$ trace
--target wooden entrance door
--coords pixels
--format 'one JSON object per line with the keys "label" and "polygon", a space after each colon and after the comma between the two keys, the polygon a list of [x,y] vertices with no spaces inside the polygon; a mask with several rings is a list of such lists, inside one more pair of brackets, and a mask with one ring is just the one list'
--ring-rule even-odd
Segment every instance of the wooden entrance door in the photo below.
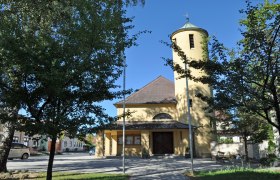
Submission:
{"label": "wooden entrance door", "polygon": [[153,154],[172,154],[174,153],[173,142],[173,132],[153,132]]}

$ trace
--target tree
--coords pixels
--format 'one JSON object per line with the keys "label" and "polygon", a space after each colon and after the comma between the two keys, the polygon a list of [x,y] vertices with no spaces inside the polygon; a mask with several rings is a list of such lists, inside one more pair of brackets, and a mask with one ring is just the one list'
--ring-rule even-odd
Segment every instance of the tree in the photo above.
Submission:
{"label": "tree", "polygon": [[84,140],[87,146],[88,145],[90,147],[95,146],[95,136],[92,134],[87,134],[85,139]]}
{"label": "tree", "polygon": [[[246,18],[240,21],[241,28],[242,40],[237,43],[237,48],[230,50],[226,48],[214,37],[210,42],[209,61],[206,56],[202,59],[197,59],[193,60],[187,58],[182,50],[173,41],[172,47],[182,58],[183,62],[192,68],[204,70],[208,75],[198,78],[192,76],[190,70],[186,72],[183,67],[179,67],[177,64],[173,64],[171,60],[167,60],[167,64],[171,65],[173,69],[182,75],[194,80],[210,84],[213,88],[216,95],[212,98],[206,97],[202,94],[196,95],[208,102],[211,106],[211,110],[230,111],[234,111],[238,110],[241,114],[254,115],[277,128],[280,134],[280,83],[279,79],[280,75],[279,69],[280,69],[279,51],[280,43],[280,4],[277,4],[276,1],[267,1],[253,6],[248,0],[246,9],[239,12],[245,13]],[[207,48],[205,48],[205,54],[209,54]],[[205,45],[207,41],[205,37]]]}
{"label": "tree", "polygon": [[[247,19],[241,20],[241,25],[245,27],[243,34],[244,38],[239,44],[243,47],[242,56],[237,60],[242,62],[245,72],[244,77],[245,86],[244,90],[250,98],[248,102],[244,102],[244,106],[248,109],[264,119],[273,126],[277,128],[280,134],[280,98],[279,94],[280,90],[280,83],[278,79],[280,76],[280,58],[279,54],[280,42],[280,4],[274,4],[267,1],[265,3],[257,6],[253,6],[249,3],[246,11],[241,11],[247,13]],[[275,122],[273,119],[272,111],[275,113]],[[242,70],[236,71],[241,72]]]}
{"label": "tree", "polygon": [[261,119],[257,116],[253,114],[246,113],[242,114],[243,110],[238,111],[238,110],[234,112],[223,112],[217,113],[216,117],[219,127],[219,133],[224,134],[237,134],[241,136],[244,144],[244,149],[245,153],[246,161],[248,161],[248,141],[250,141],[253,143],[260,143],[264,140],[268,140],[269,130],[271,127],[270,125]]}
{"label": "tree", "polygon": [[10,149],[12,144],[13,138],[15,131],[17,123],[18,115],[17,111],[19,110],[16,107],[15,109],[9,108],[6,107],[6,108],[1,107],[0,116],[0,122],[2,125],[3,131],[3,135],[1,138],[0,147],[1,145],[0,152],[0,172],[7,172],[7,161]]}
{"label": "tree", "polygon": [[136,4],[137,0],[116,1],[104,0],[64,1],[14,1],[10,0],[1,3],[0,18],[0,75],[1,101],[7,104],[13,102],[27,112],[27,117],[19,123],[28,134],[47,134],[52,140],[47,173],[47,179],[52,179],[52,168],[55,152],[55,146],[57,138],[64,133],[74,136],[78,134],[87,133],[89,129],[94,129],[115,119],[105,114],[103,108],[96,103],[106,100],[110,100],[119,96],[123,92],[116,92],[115,80],[122,74],[124,49],[134,45],[137,35],[129,37],[127,32],[134,26],[130,25],[132,20],[126,17],[126,13],[124,9],[124,4]]}

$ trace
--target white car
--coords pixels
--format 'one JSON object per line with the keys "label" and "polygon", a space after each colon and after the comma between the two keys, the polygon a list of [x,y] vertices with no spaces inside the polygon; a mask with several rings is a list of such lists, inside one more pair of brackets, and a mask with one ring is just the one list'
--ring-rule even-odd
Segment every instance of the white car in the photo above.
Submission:
{"label": "white car", "polygon": [[12,143],[12,144],[9,154],[8,159],[19,158],[24,159],[28,159],[30,155],[30,152],[29,147],[24,145],[25,144],[16,143]]}

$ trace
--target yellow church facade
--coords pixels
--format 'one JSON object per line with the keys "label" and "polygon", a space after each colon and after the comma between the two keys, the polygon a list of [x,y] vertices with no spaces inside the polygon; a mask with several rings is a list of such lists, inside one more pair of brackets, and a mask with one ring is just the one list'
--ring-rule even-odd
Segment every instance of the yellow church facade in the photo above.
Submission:
{"label": "yellow church facade", "polygon": [[[178,74],[174,71],[174,82],[160,76],[148,84],[126,98],[125,102],[126,112],[130,116],[126,117],[125,146],[125,156],[138,156],[171,155],[186,156],[189,152],[189,128],[187,115],[186,78],[179,78]],[[212,94],[211,87],[201,83],[188,80],[188,88],[192,104],[191,108],[193,143],[193,152],[196,157],[210,157],[210,143],[213,139],[211,132],[210,114],[205,113],[206,103],[196,96],[199,93],[210,97]],[[201,60],[205,57],[203,41],[208,35],[207,31],[188,22],[183,27],[171,34],[171,39],[181,48],[189,59],[196,60]],[[123,144],[122,118],[116,122],[108,125],[105,129],[99,132],[97,136],[96,153],[96,157],[107,156],[121,156]],[[176,52],[173,52],[173,59],[174,63],[185,67],[181,59]],[[123,112],[123,103],[122,101],[115,104],[118,116],[122,116]],[[198,76],[206,75],[201,71],[191,69],[191,75]]]}

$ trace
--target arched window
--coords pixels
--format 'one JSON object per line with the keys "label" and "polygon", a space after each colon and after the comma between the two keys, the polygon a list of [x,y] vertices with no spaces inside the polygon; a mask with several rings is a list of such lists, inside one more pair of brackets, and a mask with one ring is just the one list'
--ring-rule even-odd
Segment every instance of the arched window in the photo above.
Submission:
{"label": "arched window", "polygon": [[172,116],[166,113],[160,113],[156,115],[152,118],[155,119],[172,119]]}

